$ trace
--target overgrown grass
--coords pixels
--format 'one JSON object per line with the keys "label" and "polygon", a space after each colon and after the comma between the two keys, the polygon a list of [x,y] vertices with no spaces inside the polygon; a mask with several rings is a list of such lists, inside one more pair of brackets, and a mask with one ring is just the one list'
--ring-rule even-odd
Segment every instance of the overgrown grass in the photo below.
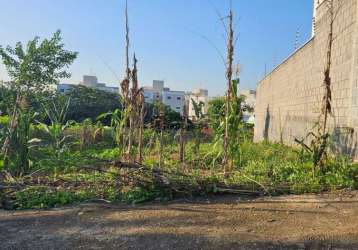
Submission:
{"label": "overgrown grass", "polygon": [[[217,193],[217,185],[224,183],[253,190],[263,190],[270,194],[297,194],[326,191],[343,188],[358,188],[358,165],[352,163],[344,157],[331,157],[328,162],[324,174],[313,170],[313,164],[310,156],[298,149],[266,142],[256,144],[247,140],[242,140],[236,158],[236,163],[226,179],[221,165],[221,150],[208,140],[202,143],[199,151],[195,150],[195,143],[191,140],[187,141],[185,156],[185,166],[179,164],[178,145],[173,133],[165,134],[165,150],[161,153],[153,131],[146,131],[145,136],[146,147],[144,157],[144,165],[157,168],[159,164],[159,152],[164,158],[164,169],[176,173],[183,173],[191,178],[190,183],[194,187],[200,183],[205,187],[195,194]],[[125,187],[116,185],[118,181],[113,174],[86,170],[86,166],[95,166],[100,160],[115,160],[120,158],[120,150],[110,142],[91,145],[85,148],[80,148],[76,145],[72,145],[69,149],[59,153],[44,145],[31,149],[31,173],[36,172],[36,176],[42,179],[61,182],[65,184],[49,188],[38,186],[16,192],[15,199],[16,208],[20,209],[39,208],[51,208],[93,199],[104,199],[111,202],[119,202],[138,203],[157,199],[166,200],[174,198],[172,193],[164,188],[153,186],[139,186],[133,185]],[[39,130],[36,134],[41,135]]]}

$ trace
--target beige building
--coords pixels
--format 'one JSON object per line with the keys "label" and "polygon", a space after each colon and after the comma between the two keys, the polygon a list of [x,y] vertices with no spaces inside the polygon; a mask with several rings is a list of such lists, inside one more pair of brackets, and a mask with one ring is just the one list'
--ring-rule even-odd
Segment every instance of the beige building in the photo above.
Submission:
{"label": "beige building", "polygon": [[[245,104],[250,107],[254,110],[255,109],[256,101],[256,91],[254,90],[241,90],[240,92],[240,96],[244,96],[245,98]],[[253,112],[245,111],[243,114],[243,118],[244,122],[252,124],[256,123],[255,122],[255,114],[253,110]]]}
{"label": "beige building", "polygon": [[183,115],[184,111],[185,101],[185,92],[183,91],[173,91],[168,88],[164,86],[164,81],[156,80],[154,80],[152,86],[147,86],[143,87],[144,93],[145,102],[150,103],[156,102],[157,101],[161,102],[165,105],[170,107],[172,110],[177,112]]}
{"label": "beige building", "polygon": [[[281,141],[292,146],[295,138],[302,139],[312,128],[318,119],[324,91],[323,86],[323,74],[326,64],[330,18],[327,11],[327,0],[314,0],[314,13],[312,29],[312,37],[306,44],[296,51],[259,82],[257,88],[255,131],[254,141],[261,141],[265,139],[272,141]],[[336,16],[333,27],[334,33],[334,40],[332,52],[332,68],[331,72],[332,82],[332,101],[334,118],[330,118],[329,128],[333,133],[333,150],[338,153],[345,153],[357,159],[358,105],[358,0],[334,0],[334,12]]]}
{"label": "beige building", "polygon": [[78,84],[85,86],[89,88],[92,88],[108,92],[115,93],[119,93],[119,88],[117,87],[112,87],[108,86],[104,83],[102,83],[98,82],[98,78],[95,76],[88,75],[84,75],[83,77],[83,81]]}
{"label": "beige building", "polygon": [[191,119],[195,119],[196,117],[194,107],[192,100],[193,100],[197,103],[203,102],[202,103],[204,104],[202,108],[203,115],[204,114],[206,114],[208,109],[208,105],[209,99],[208,94],[208,90],[204,89],[195,89],[187,95],[188,103],[188,118]]}

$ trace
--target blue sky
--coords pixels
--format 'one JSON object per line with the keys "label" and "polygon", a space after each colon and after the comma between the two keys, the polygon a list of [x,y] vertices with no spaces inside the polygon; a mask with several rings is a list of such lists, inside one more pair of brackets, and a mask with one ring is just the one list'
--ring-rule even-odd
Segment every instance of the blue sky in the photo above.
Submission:
{"label": "blue sky", "polygon": [[[139,62],[139,78],[141,85],[150,85],[153,79],[165,80],[167,86],[175,90],[190,90],[196,87],[207,88],[211,96],[224,94],[225,88],[225,70],[222,60],[214,48],[213,44],[225,55],[224,29],[216,13],[215,8],[224,16],[229,7],[229,0],[129,0],[129,8],[131,47],[131,54],[135,51]],[[117,77],[122,78],[124,71],[124,0],[0,0],[1,11],[0,20],[0,45],[13,45],[18,41],[25,42],[35,36],[48,37],[58,29],[62,30],[64,42],[67,48],[79,52],[79,57],[71,67],[72,77],[64,82],[79,83],[83,74],[95,74],[101,82],[106,82],[116,86],[118,82]],[[262,78],[266,67],[268,71],[294,51],[296,29],[300,29],[299,45],[304,43],[311,37],[312,0],[232,0],[235,17],[235,30],[239,37],[236,46],[235,59],[239,61],[241,66],[241,87],[254,89],[258,80]],[[5,68],[0,64],[0,79],[7,80]],[[210,41],[204,40],[203,35]]]}

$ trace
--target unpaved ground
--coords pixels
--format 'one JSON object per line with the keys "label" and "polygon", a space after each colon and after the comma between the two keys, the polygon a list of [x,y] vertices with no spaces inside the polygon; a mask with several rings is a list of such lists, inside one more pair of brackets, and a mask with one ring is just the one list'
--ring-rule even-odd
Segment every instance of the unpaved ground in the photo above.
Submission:
{"label": "unpaved ground", "polygon": [[83,204],[75,207],[59,209],[48,211],[22,211],[16,212],[0,211],[0,249],[7,249],[358,249],[358,192],[334,194],[294,196],[248,200],[235,196],[227,196],[218,198],[202,199],[195,201],[178,201],[167,204],[149,204],[138,206],[91,204]]}

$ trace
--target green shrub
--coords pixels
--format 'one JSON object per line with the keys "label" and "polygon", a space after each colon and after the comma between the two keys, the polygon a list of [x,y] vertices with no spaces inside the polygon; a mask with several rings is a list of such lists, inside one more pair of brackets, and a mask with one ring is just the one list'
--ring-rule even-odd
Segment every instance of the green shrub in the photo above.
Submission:
{"label": "green shrub", "polygon": [[135,187],[137,188],[130,189],[122,194],[122,200],[126,202],[135,204],[153,200],[157,198],[158,198],[163,201],[171,199],[171,193],[165,190],[161,190],[149,188],[150,189],[145,189],[141,187]]}
{"label": "green shrub", "polygon": [[0,127],[4,127],[7,126],[10,121],[10,120],[9,116],[5,115],[4,116],[0,116]]}
{"label": "green shrub", "polygon": [[65,205],[70,204],[74,202],[80,202],[94,197],[94,194],[89,191],[79,191],[75,192],[65,191],[60,191],[56,190],[56,191],[49,190],[45,188],[30,188],[16,193],[16,207],[19,209],[38,209],[51,208]]}

